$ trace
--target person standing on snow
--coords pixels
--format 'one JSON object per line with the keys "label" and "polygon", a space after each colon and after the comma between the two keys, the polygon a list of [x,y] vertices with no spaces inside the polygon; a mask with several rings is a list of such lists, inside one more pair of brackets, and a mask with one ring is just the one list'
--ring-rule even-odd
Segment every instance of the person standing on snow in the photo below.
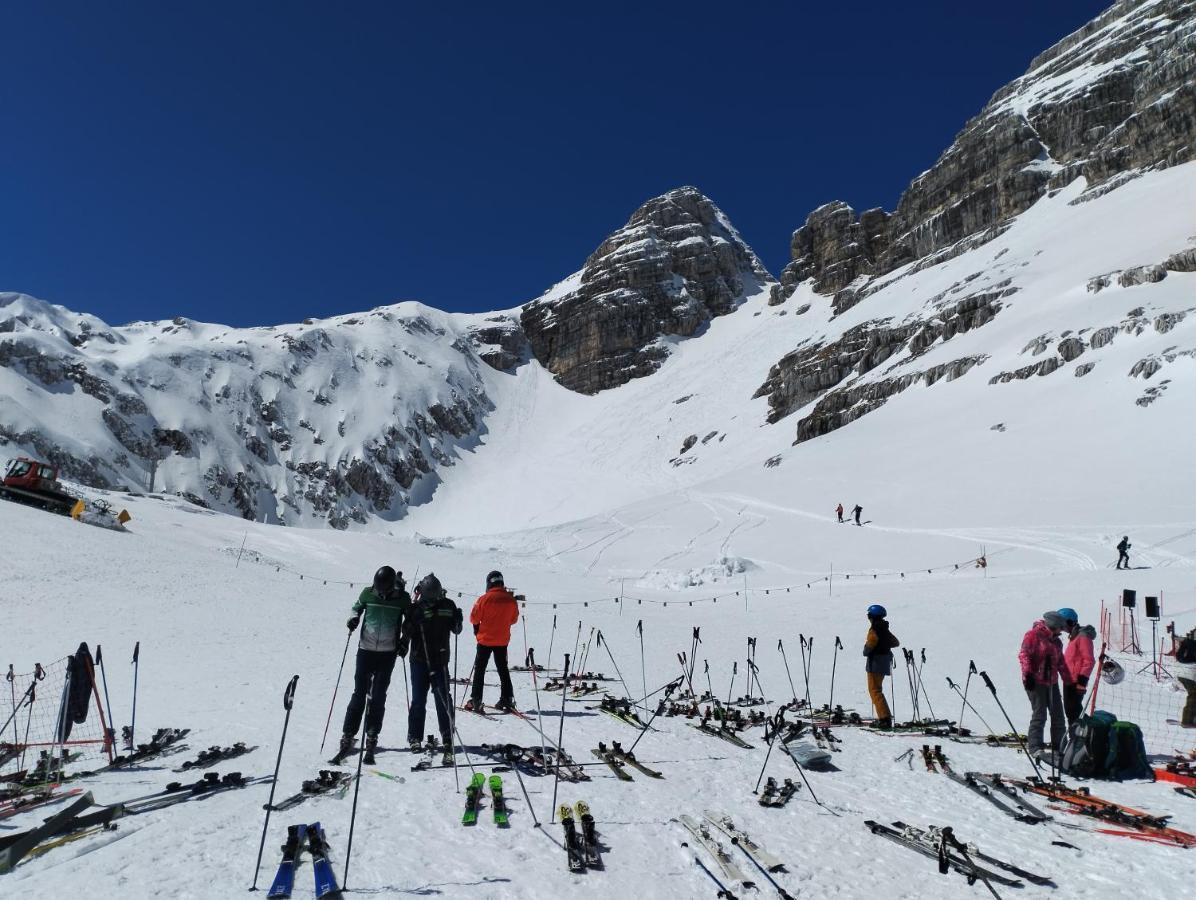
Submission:
{"label": "person standing on snow", "polygon": [[389,566],[381,566],[374,575],[372,585],[364,589],[352,608],[353,614],[346,624],[350,632],[355,630],[364,618],[357,651],[353,693],[347,706],[337,758],[342,760],[351,750],[359,729],[368,694],[370,698],[366,732],[365,751],[367,760],[371,759],[376,748],[385,713],[386,696],[396,659],[400,654],[399,640],[404,617],[411,602],[400,574]]}
{"label": "person standing on snow", "polygon": [[407,735],[411,752],[421,752],[428,690],[432,689],[445,761],[452,763],[453,723],[448,671],[450,657],[450,636],[460,634],[463,626],[462,612],[448,596],[436,576],[429,572],[415,588],[413,601],[404,619],[399,648],[400,655],[410,649],[411,693]]}
{"label": "person standing on snow", "polygon": [[844,508],[841,502],[837,506],[836,511],[839,523],[843,523],[844,519],[843,520]]}
{"label": "person standing on snow", "polygon": [[884,694],[883,683],[885,677],[891,674],[893,663],[893,649],[901,645],[899,641],[892,633],[886,618],[887,612],[883,606],[875,604],[868,607],[867,614],[870,624],[863,652],[867,660],[865,666],[868,691],[873,704],[877,719],[877,726],[883,729],[892,728],[892,715]]}
{"label": "person standing on snow", "polygon": [[1065,665],[1060,635],[1066,624],[1063,616],[1053,610],[1045,613],[1024,635],[1019,653],[1022,682],[1031,705],[1031,717],[1027,733],[1027,749],[1032,754],[1040,753],[1045,749],[1044,730],[1048,712],[1050,716],[1051,750],[1060,752],[1066,729],[1059,683],[1061,677],[1070,690],[1070,675]]}
{"label": "person standing on snow", "polygon": [[1176,660],[1171,670],[1181,685],[1185,688],[1187,696],[1179,721],[1182,728],[1196,728],[1196,628],[1187,633],[1185,637],[1178,639],[1172,634],[1173,648]]}
{"label": "person standing on snow", "polygon": [[1063,694],[1063,704],[1067,722],[1069,728],[1083,712],[1083,700],[1095,660],[1093,645],[1097,630],[1091,625],[1081,627],[1078,623],[1078,615],[1074,609],[1065,607],[1058,610],[1065,623],[1064,630],[1069,634],[1069,642],[1064,653],[1064,663],[1067,673],[1066,681],[1070,681]]}
{"label": "person standing on snow", "polygon": [[1117,545],[1117,549],[1119,553],[1118,560],[1116,566],[1117,569],[1130,569],[1129,563],[1128,550],[1132,546],[1128,541],[1128,536],[1124,536]]}
{"label": "person standing on snow", "polygon": [[471,697],[463,707],[470,711],[481,711],[485,672],[492,654],[500,678],[501,692],[496,709],[509,711],[515,708],[512,685],[509,672],[507,652],[511,628],[519,618],[518,604],[514,595],[505,587],[502,573],[495,570],[488,574],[486,580],[486,592],[477,599],[471,611],[470,619],[477,642],[477,647],[472,679]]}
{"label": "person standing on snow", "polygon": [[853,510],[853,514],[855,523],[858,526],[862,524],[861,521],[862,507],[858,503]]}

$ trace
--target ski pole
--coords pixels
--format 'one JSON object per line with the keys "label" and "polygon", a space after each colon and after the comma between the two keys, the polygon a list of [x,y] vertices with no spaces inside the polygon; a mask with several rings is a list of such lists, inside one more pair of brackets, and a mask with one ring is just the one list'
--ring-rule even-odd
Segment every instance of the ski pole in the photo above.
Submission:
{"label": "ski pole", "polygon": [[135,746],[135,728],[136,706],[139,665],[139,641],[137,641],[133,652],[132,663],[134,667],[134,682],[132,712],[128,747],[132,750]]}
{"label": "ski pole", "polygon": [[639,635],[639,639],[641,651],[641,660],[642,684],[645,697],[644,702],[643,710],[646,716],[647,712],[646,702],[647,698],[646,683],[646,673],[643,636],[642,619],[637,622],[637,631]]}
{"label": "ski pole", "polygon": [[931,719],[935,721],[936,717],[929,696],[928,692],[925,688],[921,673],[926,663],[926,652],[924,647],[920,651],[921,664],[917,669],[917,674],[920,696],[925,698],[927,704]]}
{"label": "ski pole", "polygon": [[782,900],[795,900],[795,898],[790,894],[779,884],[775,880],[765,867],[756,859],[754,855],[743,846],[738,837],[733,837],[730,842],[741,849],[744,853],[777,891]]}
{"label": "ski pole", "polygon": [[903,648],[903,656],[906,667],[907,681],[910,693],[914,721],[921,721],[915,684],[911,673],[912,657],[912,652],[907,648]]}
{"label": "ski pole", "polygon": [[780,731],[781,724],[784,716],[784,708],[782,707],[773,718],[768,735],[768,747],[765,759],[763,764],[756,784],[753,790],[754,794],[758,793],[774,744]]}
{"label": "ski pole", "polygon": [[692,677],[694,669],[696,665],[696,652],[699,646],[702,642],[700,636],[700,627],[694,626],[693,632],[690,656],[690,666],[688,674],[688,678],[691,692],[693,692],[692,683]]}
{"label": "ski pole", "polygon": [[805,688],[805,697],[807,705],[807,711],[812,712],[812,707],[809,690],[808,668],[806,662],[806,646],[807,642],[803,634],[799,634],[799,639],[801,651],[802,666],[802,670]]}
{"label": "ski pole", "polygon": [[606,650],[618,677],[623,686],[628,698],[630,698],[630,691],[614,658],[608,642],[604,639],[603,634],[599,628],[597,635],[597,641],[599,645],[603,646]]}
{"label": "ski pole", "polygon": [[29,699],[31,705],[34,693],[34,689],[36,682],[36,678],[25,691],[20,701],[15,700],[15,687],[13,697],[13,711],[9,718],[0,729],[0,735],[7,729],[10,722],[14,725],[14,746],[18,746],[20,742],[17,737],[19,733],[16,720],[18,711]]}
{"label": "ski pole", "polygon": [[542,710],[538,686],[538,681],[534,653],[534,647],[528,649],[528,654],[532,676],[535,696],[538,727],[540,733],[542,749],[542,759],[547,759],[545,740],[546,740],[543,728],[542,714]]}
{"label": "ski pole", "polygon": [[[736,895],[732,894],[725,884],[719,881],[719,876],[710,871],[702,861],[695,854],[694,861],[700,869],[710,876],[710,880],[719,885],[719,893],[714,895],[719,897],[717,898],[728,900],[736,900]],[[683,846],[689,846],[689,844],[683,844]]]}
{"label": "ski pole", "polygon": [[410,699],[408,685],[408,670],[406,658],[404,656],[403,670],[404,691],[405,697],[406,707],[409,713],[410,711]]}
{"label": "ski pole", "polygon": [[580,636],[582,628],[582,623],[579,619],[577,633],[575,637],[575,648],[571,658],[576,661],[579,657],[578,652],[580,645]]}
{"label": "ski pole", "polygon": [[[10,720],[13,724],[13,746],[15,747],[19,742],[18,737],[19,733],[17,728],[16,721],[17,703],[15,693],[15,680],[14,665],[10,663],[6,678],[10,685],[10,690],[12,705],[12,713]],[[99,651],[99,647],[97,645],[97,655]],[[6,722],[5,728],[8,728]]]}
{"label": "ski pole", "polygon": [[[958,726],[962,731],[962,721],[964,712],[967,707],[967,695],[972,675],[977,671],[974,660],[970,660],[968,673],[965,682],[965,686],[961,695],[963,702],[961,706],[961,711],[958,722]],[[947,683],[952,684],[949,677]]]}
{"label": "ski pole", "polygon": [[681,677],[688,682],[690,694],[696,697],[696,695],[693,688],[692,681],[689,677],[689,667],[687,664],[686,654],[680,651],[677,655],[681,668]]}
{"label": "ski pole", "polygon": [[782,656],[788,680],[791,686],[792,698],[795,706],[797,702],[796,690],[792,679],[789,665],[787,661],[787,657],[783,645],[783,640],[779,639],[778,642],[778,649]]}
{"label": "ski pole", "polygon": [[529,796],[518,765],[513,762],[511,767],[515,772],[523,793],[525,797],[525,801],[530,812],[533,818],[534,827],[538,829],[542,827],[534,810],[534,806],[530,800]]}
{"label": "ski pole", "polygon": [[807,703],[812,705],[810,697],[809,680],[810,674],[812,670],[813,643],[814,639],[812,635],[807,641],[806,676]]}
{"label": "ski pole", "polygon": [[731,699],[733,692],[733,688],[737,672],[737,661],[733,661],[733,670],[729,688],[728,691],[728,698],[726,703],[726,707],[729,708],[731,704]]}
{"label": "ski pole", "polygon": [[107,709],[109,730],[109,738],[111,746],[115,747],[115,723],[111,712],[108,687],[107,688],[105,669],[103,663],[102,650],[101,646],[97,644],[95,662],[100,670],[102,684],[104,692],[105,705]]}
{"label": "ski pole", "polygon": [[555,637],[555,633],[557,626],[557,617],[554,613],[552,628],[550,634],[550,641],[548,653],[546,660],[546,669],[551,669],[551,656]]}
{"label": "ski pole", "polygon": [[[428,678],[432,685],[434,700],[438,708],[443,708],[450,723],[450,737],[455,737],[462,746],[462,750],[472,769],[472,764],[457,729],[455,709],[451,704],[451,694],[448,690],[447,664],[433,668],[432,657],[428,650],[425,633],[421,625],[419,629],[421,644],[424,650],[424,657],[428,672]],[[460,792],[459,774],[455,751],[453,757],[453,767],[456,792]],[[404,671],[406,674],[406,658],[404,658],[405,666]]]}
{"label": "ski pole", "polygon": [[1046,783],[1038,767],[1037,762],[1029,752],[1020,734],[1017,730],[1000,700],[995,687],[986,671],[982,671],[978,674],[992,694],[996,702],[1027,758],[1030,762],[1040,783]]}
{"label": "ski pole", "polygon": [[274,799],[289,720],[293,703],[293,699],[299,676],[295,674],[288,684],[284,692],[283,702],[285,711],[284,725],[278,751],[275,770],[268,801],[265,807],[266,814],[256,863],[252,886],[249,891],[257,891],[257,882]]}
{"label": "ski pole", "polygon": [[342,881],[342,890],[348,890],[348,878],[355,824],[361,778],[361,772],[364,756],[363,748],[366,731],[366,724],[369,720],[369,714],[372,701],[373,684],[371,679],[371,686],[366,698],[359,738],[358,759],[353,800],[343,876]]}
{"label": "ski pole", "polygon": [[748,674],[748,682],[747,697],[749,701],[752,699],[752,676],[751,672],[752,660],[752,656],[755,644],[755,638],[748,636],[745,658]]}
{"label": "ski pole", "polygon": [[565,705],[570,676],[569,670],[570,666],[570,656],[566,653],[562,689],[561,719],[558,733],[557,752],[557,764],[554,775],[554,786],[550,822],[555,822],[557,793],[563,754],[563,730],[565,719]]}
{"label": "ski pole", "polygon": [[592,646],[595,631],[595,627],[591,625],[591,631],[587,638],[587,640],[583,646],[582,656],[578,666],[578,670],[575,674],[583,676],[586,671],[585,666],[587,665],[589,653]]}
{"label": "ski pole", "polygon": [[[960,692],[958,685],[947,675],[947,682],[950,688],[963,698],[965,708],[972,709],[990,734],[995,736],[995,733],[984,719],[966,698],[966,694]],[[960,730],[963,730],[961,726]]]}
{"label": "ski pole", "polygon": [[665,687],[665,694],[657,708],[653,714],[648,720],[631,746],[627,749],[626,753],[631,754],[642,738],[650,729],[652,723],[668,703],[674,691],[678,689],[682,683],[681,679],[677,679]]}
{"label": "ski pole", "polygon": [[347,653],[353,632],[350,630],[347,636],[343,655],[334,689],[334,692],[320,747],[320,752],[322,753],[325,745],[326,739],[335,705],[335,701],[339,688],[339,684],[343,675],[344,664],[347,658]]}
{"label": "ski pole", "polygon": [[830,697],[828,707],[833,713],[834,706],[833,703],[833,698],[835,675],[837,664],[837,653],[843,646],[839,636],[836,636],[835,639],[830,692]]}
{"label": "ski pole", "polygon": [[704,659],[704,672],[708,685],[708,689],[707,694],[711,701],[717,705],[718,701],[713,693],[708,659]]}

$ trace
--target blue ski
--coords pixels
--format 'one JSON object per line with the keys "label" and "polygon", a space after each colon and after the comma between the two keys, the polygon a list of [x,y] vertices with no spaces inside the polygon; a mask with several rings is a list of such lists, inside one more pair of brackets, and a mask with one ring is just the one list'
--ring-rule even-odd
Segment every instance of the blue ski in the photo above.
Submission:
{"label": "blue ski", "polygon": [[328,846],[322,826],[319,822],[310,824],[307,829],[308,847],[312,860],[315,885],[315,894],[316,898],[341,897],[334,871],[328,857]]}
{"label": "blue ski", "polygon": [[286,842],[282,847],[283,855],[275,877],[267,894],[267,898],[290,898],[293,889],[295,869],[297,865],[305,843],[307,826],[303,824],[289,826]]}

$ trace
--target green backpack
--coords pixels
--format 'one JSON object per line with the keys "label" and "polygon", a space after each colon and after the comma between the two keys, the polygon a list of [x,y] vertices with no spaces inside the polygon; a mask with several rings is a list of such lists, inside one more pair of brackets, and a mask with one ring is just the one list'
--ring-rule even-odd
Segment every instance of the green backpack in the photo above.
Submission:
{"label": "green backpack", "polygon": [[1108,753],[1105,761],[1103,778],[1120,781],[1122,780],[1147,778],[1154,781],[1154,773],[1148,760],[1141,730],[1136,724],[1124,721],[1118,721],[1111,726]]}
{"label": "green backpack", "polygon": [[1118,721],[1113,714],[1102,710],[1097,710],[1091,715],[1083,714],[1071,725],[1061,761],[1061,768],[1064,773],[1079,778],[1106,778],[1106,766],[1112,744],[1112,730]]}

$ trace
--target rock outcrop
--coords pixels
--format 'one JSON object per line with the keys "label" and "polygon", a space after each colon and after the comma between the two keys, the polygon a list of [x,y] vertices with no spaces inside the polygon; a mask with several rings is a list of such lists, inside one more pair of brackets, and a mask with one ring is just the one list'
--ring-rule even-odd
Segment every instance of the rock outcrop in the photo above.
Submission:
{"label": "rock outcrop", "polygon": [[669,354],[661,338],[693,336],[714,317],[730,314],[745,297],[773,280],[735,230],[724,214],[695,188],[684,187],[647,202],[634,213],[626,225],[605,240],[576,275],[523,308],[520,321],[535,356],[566,388],[590,395],[654,372]]}
{"label": "rock outcrop", "polygon": [[819,294],[836,294],[860,275],[877,276],[944,250],[969,236],[999,233],[999,224],[1026,210],[1045,194],[1083,176],[1088,180],[1088,197],[1110,190],[1144,170],[1170,166],[1196,159],[1196,5],[1190,0],[1119,0],[1102,15],[1033,59],[1026,74],[999,90],[932,166],[910,184],[891,216],[874,209],[857,216],[846,204],[832,203],[815,210],[793,237],[791,262],[782,273],[772,302],[781,303],[806,279]]}

